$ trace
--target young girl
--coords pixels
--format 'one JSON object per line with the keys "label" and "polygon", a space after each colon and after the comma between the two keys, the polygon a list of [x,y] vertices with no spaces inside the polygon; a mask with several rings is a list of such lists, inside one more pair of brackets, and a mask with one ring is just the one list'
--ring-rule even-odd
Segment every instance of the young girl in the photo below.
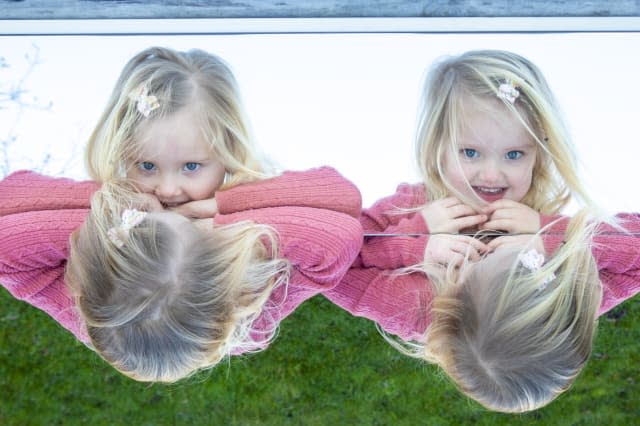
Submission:
{"label": "young girl", "polygon": [[135,181],[141,191],[155,194],[164,205],[171,207],[190,201],[210,198],[224,183],[227,187],[266,176],[267,170],[264,160],[259,156],[250,133],[248,121],[243,108],[237,83],[229,67],[218,56],[196,49],[185,52],[153,46],[132,57],[122,71],[105,109],[88,142],[85,158],[90,177],[100,183],[115,178],[128,178]]}
{"label": "young girl", "polygon": [[[573,152],[557,106],[546,81],[535,65],[518,55],[500,51],[475,51],[441,61],[427,76],[416,147],[417,156],[424,181],[421,185],[400,185],[396,194],[374,204],[360,217],[367,237],[358,260],[340,285],[323,294],[353,314],[376,320],[384,330],[416,344],[413,353],[441,366],[464,393],[494,411],[527,411],[544,405],[569,386],[586,361],[591,346],[595,315],[601,292],[591,256],[591,246],[605,285],[601,312],[638,292],[638,261],[637,238],[597,236],[592,246],[593,223],[586,219],[595,210],[577,177]],[[572,198],[587,206],[570,226],[557,216]],[[510,234],[485,242],[464,234],[490,231]],[[536,267],[524,275],[520,256],[536,259]],[[557,369],[546,361],[572,359]],[[618,255],[617,249],[634,248],[626,259]],[[540,365],[548,365],[548,376],[540,375]],[[638,219],[634,215],[630,226],[633,231]],[[536,342],[524,350],[523,342]],[[544,267],[540,267],[540,259],[547,259]],[[615,226],[606,231],[621,232]],[[549,288],[541,292],[531,290]]]}
{"label": "young girl", "polygon": [[[89,142],[86,158],[91,177],[104,184],[95,196],[88,219],[88,194],[95,190],[95,184],[48,178],[30,173],[17,173],[2,181],[3,238],[0,281],[15,295],[49,312],[122,372],[138,380],[175,381],[199,369],[212,366],[226,355],[263,348],[274,335],[276,325],[302,301],[340,281],[359,249],[363,233],[356,218],[360,211],[360,191],[331,168],[286,173],[276,178],[247,183],[266,176],[264,164],[255,153],[231,72],[217,57],[201,51],[178,52],[152,47],[133,57],[125,67],[105,111]],[[215,226],[196,233],[195,225],[170,212],[153,211],[154,204],[194,216],[215,216]],[[81,315],[73,309],[74,305],[62,279],[67,257],[67,284],[72,287]],[[74,234],[69,248],[68,237],[86,219],[85,224]],[[10,201],[18,193],[20,201]],[[145,199],[137,191],[149,194]]]}

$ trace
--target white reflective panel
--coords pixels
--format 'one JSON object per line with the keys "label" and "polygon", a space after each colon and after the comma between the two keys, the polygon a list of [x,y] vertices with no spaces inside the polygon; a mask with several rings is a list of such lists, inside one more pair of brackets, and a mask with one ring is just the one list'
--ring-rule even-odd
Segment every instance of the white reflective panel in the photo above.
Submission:
{"label": "white reflective panel", "polygon": [[[640,211],[640,193],[637,189],[640,142],[637,127],[640,117],[640,54],[640,33],[437,34],[282,34],[170,36],[0,36],[0,54],[8,66],[0,69],[0,91],[2,95],[0,114],[0,143],[15,135],[15,143],[9,143],[6,171],[38,167],[51,156],[45,171],[83,179],[82,148],[107,101],[116,79],[126,61],[137,52],[154,44],[179,49],[201,48],[221,56],[231,65],[239,82],[258,143],[264,151],[284,169],[302,169],[329,163],[355,182],[362,191],[365,206],[393,192],[400,181],[418,182],[413,160],[413,144],[418,100],[425,70],[438,56],[482,48],[511,50],[530,59],[541,68],[564,109],[584,170],[584,179],[595,200],[611,211]],[[21,87],[29,91],[24,98],[42,106],[52,103],[48,111],[30,107],[18,108],[4,98],[28,71],[24,53],[34,53],[37,45],[39,60]]]}

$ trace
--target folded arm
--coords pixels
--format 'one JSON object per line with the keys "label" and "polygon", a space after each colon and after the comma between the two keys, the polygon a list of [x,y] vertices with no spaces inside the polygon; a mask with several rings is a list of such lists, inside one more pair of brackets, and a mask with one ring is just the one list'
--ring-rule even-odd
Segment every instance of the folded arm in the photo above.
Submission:
{"label": "folded arm", "polygon": [[68,291],[64,281],[64,271],[69,252],[69,238],[72,232],[80,226],[88,213],[86,209],[53,210],[35,211],[14,214],[0,217],[0,283],[16,298],[24,301],[46,312],[83,342],[88,342],[88,337],[76,310],[74,302]]}
{"label": "folded arm", "polygon": [[17,171],[0,181],[0,216],[23,212],[47,210],[89,208],[91,196],[100,186],[93,181],[76,181],[66,178],[45,176],[32,171]]}
{"label": "folded arm", "polygon": [[286,171],[282,175],[272,178],[239,185],[227,190],[216,192],[215,197],[217,204],[218,211],[223,214],[227,214],[254,209],[274,207],[312,207],[344,213],[357,218],[361,210],[361,195],[357,187],[331,167],[322,167],[304,171]]}

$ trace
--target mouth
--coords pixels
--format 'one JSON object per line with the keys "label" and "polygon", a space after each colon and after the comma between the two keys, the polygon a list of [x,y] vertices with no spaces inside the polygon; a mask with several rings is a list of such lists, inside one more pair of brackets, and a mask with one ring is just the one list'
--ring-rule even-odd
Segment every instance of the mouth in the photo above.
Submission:
{"label": "mouth", "polygon": [[186,202],[162,202],[161,200],[161,204],[164,209],[169,209],[177,207],[185,203]]}
{"label": "mouth", "polygon": [[503,198],[504,194],[508,188],[504,187],[493,187],[473,186],[475,193],[482,199],[489,202],[495,201]]}

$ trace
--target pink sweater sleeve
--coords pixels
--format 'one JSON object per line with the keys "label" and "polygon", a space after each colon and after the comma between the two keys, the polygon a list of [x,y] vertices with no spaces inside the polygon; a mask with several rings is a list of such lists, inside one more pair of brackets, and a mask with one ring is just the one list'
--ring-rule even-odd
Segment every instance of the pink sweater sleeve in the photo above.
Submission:
{"label": "pink sweater sleeve", "polygon": [[[629,234],[606,224],[600,225],[593,239],[592,253],[595,258],[603,288],[603,297],[599,312],[599,316],[629,298],[640,292],[640,234],[640,215],[623,213],[616,216]],[[559,248],[563,241],[565,232],[570,218],[561,216],[546,217],[542,216],[542,226],[549,225],[543,236],[545,251],[549,254],[553,253]]]}
{"label": "pink sweater sleeve", "polygon": [[[419,211],[402,211],[425,204],[425,197],[423,187],[419,185],[400,184],[393,195],[382,199],[373,204],[370,208],[364,209],[360,218],[365,234],[365,240],[359,257],[355,266],[374,267],[382,269],[392,269],[410,266],[423,262],[428,235],[413,236],[401,235],[405,234],[428,234],[428,227]],[[374,236],[377,234],[385,234],[385,236]]]}
{"label": "pink sweater sleeve", "polygon": [[227,214],[242,211],[269,207],[296,206],[320,208],[344,213],[357,218],[361,210],[361,195],[357,187],[331,167],[322,167],[305,171],[288,171],[277,177],[239,185],[227,190],[217,192],[215,196],[220,214]]}
{"label": "pink sweater sleeve", "polygon": [[340,282],[357,255],[362,243],[362,229],[357,219],[345,214],[333,211],[306,207],[274,207],[239,212],[227,215],[219,214],[215,216],[215,224],[222,225],[247,220],[257,223],[270,225],[276,231],[279,244],[279,255],[289,261],[292,267],[286,298],[281,306],[280,319],[284,318],[306,299],[318,293],[334,287]]}
{"label": "pink sweater sleeve", "polygon": [[424,190],[421,185],[400,184],[397,188],[396,193],[388,197],[381,199],[376,202],[368,209],[363,209],[360,219],[365,233],[398,233],[403,232],[420,233],[424,233],[428,232],[427,226],[421,214],[417,211],[404,211],[402,210],[422,206],[426,201]]}
{"label": "pink sweater sleeve", "polygon": [[83,342],[88,342],[88,337],[64,282],[64,271],[69,252],[69,238],[71,233],[80,226],[88,213],[86,209],[37,211],[14,214],[0,217],[0,283],[14,296],[46,312]]}
{"label": "pink sweater sleeve", "polygon": [[421,340],[430,322],[430,309],[432,296],[431,285],[424,275],[417,273],[398,275],[392,271],[375,268],[352,268],[338,285],[332,289],[323,293],[324,296],[353,315],[369,319],[377,323],[386,331],[396,335],[406,341]]}
{"label": "pink sweater sleeve", "polygon": [[[333,211],[304,207],[270,207],[272,208],[255,209],[226,215],[222,214],[215,215],[215,224],[222,225],[245,221],[269,225],[275,230],[278,243],[278,255],[288,260],[291,266],[288,284],[277,288],[271,294],[267,303],[269,307],[253,323],[253,334],[257,341],[263,340],[273,327],[292,312],[302,303],[316,294],[334,287],[342,279],[357,255],[362,243],[362,229],[357,219],[345,214]],[[243,352],[238,350],[234,355]],[[267,334],[262,336],[262,330]]]}
{"label": "pink sweater sleeve", "polygon": [[601,281],[603,286],[603,297],[599,312],[599,316],[640,292],[640,214],[618,214],[621,224],[630,234],[626,234],[608,225],[601,225],[597,231],[592,249],[593,254],[599,269]]}
{"label": "pink sweater sleeve", "polygon": [[46,176],[30,171],[17,171],[0,181],[0,216],[21,212],[42,210],[75,209],[89,208],[91,196],[98,188],[97,183],[90,181],[79,182],[66,178],[58,178]]}
{"label": "pink sweater sleeve", "polygon": [[551,216],[541,215],[541,227],[543,230],[542,238],[546,255],[550,256],[563,244],[566,229],[570,218],[565,216],[555,215],[557,216]]}

